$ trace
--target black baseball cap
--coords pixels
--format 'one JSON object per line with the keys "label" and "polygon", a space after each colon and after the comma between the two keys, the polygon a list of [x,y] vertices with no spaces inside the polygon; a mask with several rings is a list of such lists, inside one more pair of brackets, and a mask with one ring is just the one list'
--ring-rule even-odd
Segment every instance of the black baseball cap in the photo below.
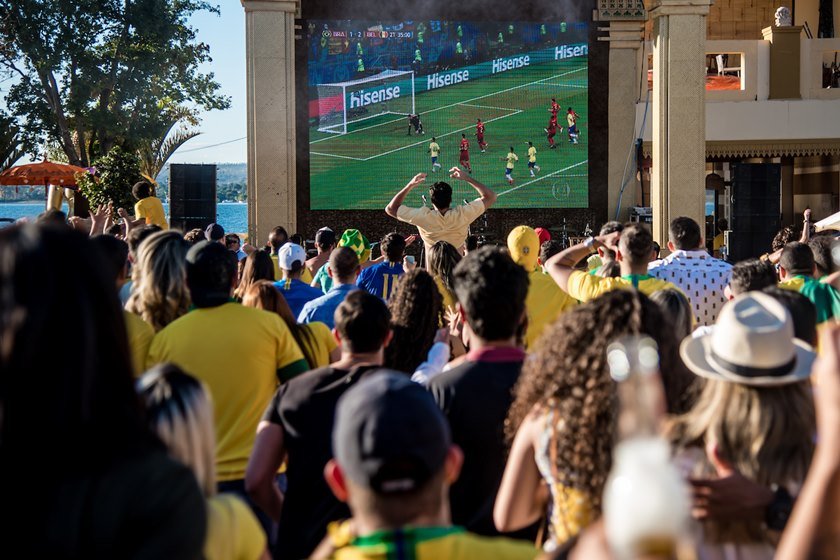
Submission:
{"label": "black baseball cap", "polygon": [[334,231],[328,227],[323,227],[316,232],[315,241],[317,244],[326,245],[334,245],[336,242],[336,235]]}
{"label": "black baseball cap", "polygon": [[392,494],[412,491],[420,487],[442,469],[451,443],[451,434],[448,422],[428,391],[419,384],[411,381],[405,374],[382,368],[371,374],[346,392],[338,402],[333,433],[333,446],[335,458],[347,477],[355,483],[381,494]]}
{"label": "black baseball cap", "polygon": [[222,226],[218,224],[214,223],[207,226],[205,230],[205,238],[209,241],[219,241],[225,237],[225,232]]}

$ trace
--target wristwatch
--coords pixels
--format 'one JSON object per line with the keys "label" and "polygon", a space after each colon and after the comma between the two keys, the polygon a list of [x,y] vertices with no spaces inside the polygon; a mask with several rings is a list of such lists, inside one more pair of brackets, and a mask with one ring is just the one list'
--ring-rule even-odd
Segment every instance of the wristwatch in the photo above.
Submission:
{"label": "wristwatch", "polygon": [[591,237],[588,237],[584,240],[583,245],[589,249],[591,249],[594,247],[596,240],[593,236],[589,236]]}
{"label": "wristwatch", "polygon": [[775,491],[773,500],[767,507],[765,513],[765,523],[769,529],[777,531],[783,531],[790,516],[794,505],[794,500],[788,491],[782,486],[778,486]]}

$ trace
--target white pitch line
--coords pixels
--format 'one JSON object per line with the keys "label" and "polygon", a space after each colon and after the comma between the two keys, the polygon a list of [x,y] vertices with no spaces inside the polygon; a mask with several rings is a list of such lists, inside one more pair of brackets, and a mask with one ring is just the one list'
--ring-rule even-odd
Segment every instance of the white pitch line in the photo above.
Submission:
{"label": "white pitch line", "polygon": [[498,110],[515,111],[518,110],[514,108],[500,107],[493,106],[465,103],[461,103],[458,105],[480,108]]}
{"label": "white pitch line", "polygon": [[[368,161],[374,159],[409,148],[419,145],[427,143],[427,139],[416,143],[397,148],[366,158],[361,161]],[[473,125],[438,135],[436,135],[436,138],[441,138],[467,130],[474,129]],[[487,123],[518,114],[522,112],[522,110],[515,110],[514,112],[484,121]]]}
{"label": "white pitch line", "polygon": [[355,157],[324,153],[316,152],[310,152],[311,154],[323,156],[328,157],[332,157],[352,160],[361,161],[367,161],[364,159]]}
{"label": "white pitch line", "polygon": [[504,195],[526,186],[530,184],[534,183],[579,166],[588,163],[588,159],[581,162],[571,165],[567,167],[532,180],[524,183],[508,190],[497,194],[497,197]]}
{"label": "white pitch line", "polygon": [[589,87],[588,85],[568,84],[547,84],[563,88],[582,88],[584,89]]}
{"label": "white pitch line", "polygon": [[[582,67],[562,73],[557,75],[520,85],[511,87],[506,89],[461,101],[427,111],[422,114],[426,114],[453,107],[462,104],[467,103],[525,87],[545,82],[587,69],[586,67]],[[357,129],[341,136],[347,136],[354,133],[406,120],[401,118]],[[313,144],[332,139],[332,137],[327,137],[309,142]]]}

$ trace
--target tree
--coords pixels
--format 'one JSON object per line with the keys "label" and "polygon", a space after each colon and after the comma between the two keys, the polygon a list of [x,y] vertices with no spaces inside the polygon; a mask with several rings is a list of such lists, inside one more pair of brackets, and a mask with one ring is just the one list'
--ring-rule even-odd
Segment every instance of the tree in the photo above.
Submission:
{"label": "tree", "polygon": [[0,113],[0,172],[10,168],[26,153],[27,149],[31,147],[30,143],[26,142],[14,120],[7,115]]}
{"label": "tree", "polygon": [[182,121],[193,122],[190,114],[184,113],[177,120],[173,120],[170,125],[159,138],[144,140],[139,147],[140,165],[140,170],[143,177],[153,184],[157,183],[156,179],[168,160],[181,145],[200,134],[198,130],[191,130],[184,127],[180,128],[173,133],[173,129]]}
{"label": "tree", "polygon": [[145,143],[164,137],[172,122],[186,111],[195,120],[200,110],[226,109],[231,101],[218,93],[219,86],[212,73],[200,73],[198,65],[211,61],[208,45],[197,41],[195,30],[185,22],[198,10],[218,13],[218,9],[204,0],[0,0],[0,67],[18,79],[5,98],[11,113],[22,121],[24,131],[29,137],[58,142],[70,163],[86,167],[94,160],[109,153],[114,146],[133,152]]}
{"label": "tree", "polygon": [[91,208],[112,202],[115,208],[132,208],[135,202],[131,193],[131,188],[141,178],[139,157],[133,152],[128,152],[117,146],[111,149],[109,153],[95,161],[96,173],[95,177],[89,174],[77,176],[78,186],[81,192],[90,203]]}

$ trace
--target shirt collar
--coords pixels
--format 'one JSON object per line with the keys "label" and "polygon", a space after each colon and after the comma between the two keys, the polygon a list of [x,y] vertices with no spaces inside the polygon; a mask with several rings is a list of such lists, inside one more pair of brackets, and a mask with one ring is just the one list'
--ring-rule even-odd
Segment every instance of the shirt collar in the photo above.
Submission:
{"label": "shirt collar", "polygon": [[662,260],[670,261],[678,257],[703,258],[711,257],[706,250],[700,249],[695,250],[676,250]]}
{"label": "shirt collar", "polygon": [[526,354],[522,349],[514,347],[496,347],[490,346],[472,350],[467,355],[467,360],[475,362],[505,363],[510,362],[519,362],[524,361]]}

